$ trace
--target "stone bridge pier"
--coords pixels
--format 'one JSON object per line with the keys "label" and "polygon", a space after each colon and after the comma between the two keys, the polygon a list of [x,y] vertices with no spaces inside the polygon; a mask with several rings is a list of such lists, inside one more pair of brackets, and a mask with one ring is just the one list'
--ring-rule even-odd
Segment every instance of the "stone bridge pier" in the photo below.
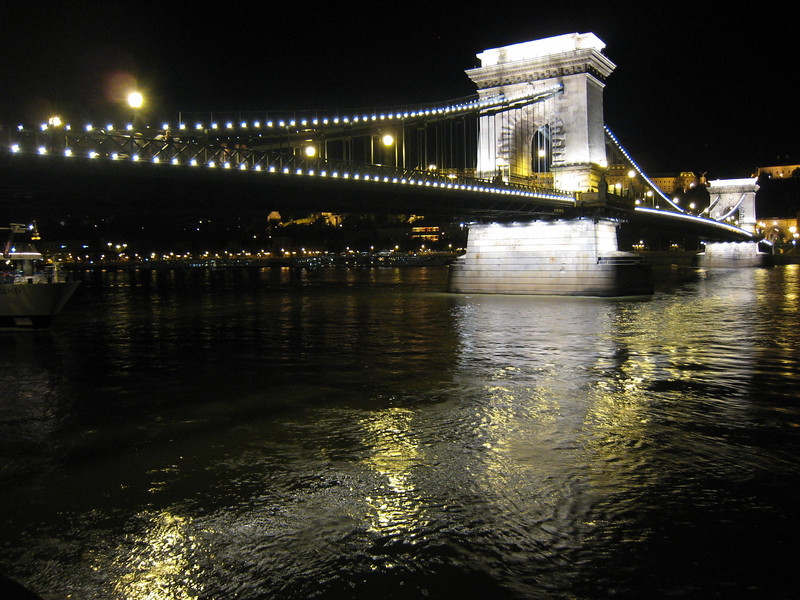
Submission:
{"label": "stone bridge pier", "polygon": [[449,291],[465,293],[492,293],[542,295],[567,295],[607,297],[648,295],[653,293],[653,281],[650,265],[636,255],[618,251],[617,224],[611,220],[583,218],[579,219],[505,224],[498,223],[470,225],[467,252],[451,265]]}

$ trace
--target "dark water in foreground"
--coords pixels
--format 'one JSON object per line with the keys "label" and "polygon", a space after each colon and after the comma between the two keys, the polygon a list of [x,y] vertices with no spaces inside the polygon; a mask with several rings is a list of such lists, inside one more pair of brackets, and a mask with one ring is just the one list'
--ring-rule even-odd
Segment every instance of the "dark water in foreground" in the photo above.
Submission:
{"label": "dark water in foreground", "polygon": [[656,296],[646,301],[444,295],[445,269],[235,273],[216,272],[146,280],[114,273],[84,285],[50,333],[0,333],[0,570],[48,599],[438,598],[797,598],[798,590],[800,455],[800,266],[769,269],[698,272],[683,280],[665,277]]}

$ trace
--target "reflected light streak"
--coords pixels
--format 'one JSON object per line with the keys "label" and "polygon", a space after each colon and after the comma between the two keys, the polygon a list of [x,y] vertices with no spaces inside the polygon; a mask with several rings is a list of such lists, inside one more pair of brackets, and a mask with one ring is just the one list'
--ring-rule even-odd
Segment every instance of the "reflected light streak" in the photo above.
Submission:
{"label": "reflected light streak", "polygon": [[411,437],[412,425],[414,414],[411,410],[399,408],[389,408],[363,420],[362,425],[365,431],[365,443],[372,448],[372,454],[363,462],[386,479],[387,485],[364,498],[374,511],[372,530],[383,532],[387,530],[406,530],[414,528],[414,523],[420,519],[421,500],[412,478],[411,469],[422,461],[418,445]]}
{"label": "reflected light streak", "polygon": [[125,572],[114,585],[114,589],[118,596],[130,600],[194,600],[202,596],[202,585],[197,583],[200,573],[200,567],[190,559],[198,547],[198,543],[194,536],[188,533],[190,523],[189,519],[164,512],[145,516],[150,519],[149,527],[140,538],[131,540],[131,550],[123,549],[120,555],[115,560],[116,566]]}

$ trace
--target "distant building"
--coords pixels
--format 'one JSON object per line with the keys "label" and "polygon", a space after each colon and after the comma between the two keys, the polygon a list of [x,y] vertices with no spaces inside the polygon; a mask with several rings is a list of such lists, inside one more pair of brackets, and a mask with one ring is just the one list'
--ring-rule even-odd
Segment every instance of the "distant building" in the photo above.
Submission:
{"label": "distant building", "polygon": [[419,239],[431,241],[439,241],[441,234],[440,228],[437,226],[416,226],[412,228],[412,239]]}
{"label": "distant building", "polygon": [[796,177],[800,176],[800,164],[796,164],[794,165],[783,165],[760,167],[757,170],[756,176],[759,177],[763,175],[767,175],[771,178],[783,178]]}
{"label": "distant building", "polygon": [[[687,171],[676,174],[661,174],[649,177],[650,181],[666,195],[671,196],[687,191],[706,181],[703,177]],[[631,187],[637,190],[644,185],[628,166],[619,164],[608,165],[606,173],[606,179],[610,191],[615,189],[624,191]]]}
{"label": "distant building", "polygon": [[636,172],[630,166],[622,164],[611,164],[606,168],[605,177],[609,191],[618,195],[640,197],[644,192],[645,187],[643,182]]}
{"label": "distant building", "polygon": [[682,172],[678,174],[662,174],[650,177],[651,181],[666,195],[673,195],[677,193],[686,191],[695,187],[703,181],[703,178],[696,175],[692,172]]}

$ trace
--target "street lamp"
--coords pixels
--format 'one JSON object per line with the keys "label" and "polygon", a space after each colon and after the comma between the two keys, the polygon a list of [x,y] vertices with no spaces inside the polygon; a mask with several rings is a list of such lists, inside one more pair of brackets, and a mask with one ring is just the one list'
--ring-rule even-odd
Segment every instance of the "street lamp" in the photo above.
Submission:
{"label": "street lamp", "polygon": [[133,110],[132,124],[134,131],[136,127],[135,121],[137,112],[143,105],[144,101],[144,97],[139,91],[133,91],[128,94],[127,100],[129,107]]}
{"label": "street lamp", "polygon": [[[386,159],[386,152],[394,143],[394,137],[390,133],[386,133],[382,135],[378,134],[384,147],[383,158]],[[375,158],[376,152],[375,147],[376,141],[375,143],[376,136],[370,134],[370,162],[375,165]],[[379,150],[377,154],[382,154]]]}
{"label": "street lamp", "polygon": [[140,108],[143,104],[144,99],[142,94],[138,91],[134,91],[129,94],[127,99],[128,103],[131,108],[136,109]]}
{"label": "street lamp", "polygon": [[384,159],[386,159],[386,155],[390,153],[390,148],[394,146],[394,158],[393,163],[395,167],[397,164],[397,148],[395,144],[394,136],[390,133],[385,133],[381,138],[384,148]]}
{"label": "street lamp", "polygon": [[130,157],[135,160],[135,146],[134,133],[136,129],[136,118],[137,110],[142,107],[144,100],[143,95],[137,91],[133,91],[128,94],[127,101],[129,106],[132,110],[132,119],[130,139],[131,146]]}
{"label": "street lamp", "polygon": [[542,173],[545,172],[545,161],[547,154],[545,147],[540,147],[537,152],[536,185],[542,185]]}
{"label": "street lamp", "polygon": [[62,121],[60,117],[55,115],[48,119],[48,126],[50,141],[50,148],[53,152],[60,148],[60,143],[65,140],[58,134],[58,130],[62,125]]}

